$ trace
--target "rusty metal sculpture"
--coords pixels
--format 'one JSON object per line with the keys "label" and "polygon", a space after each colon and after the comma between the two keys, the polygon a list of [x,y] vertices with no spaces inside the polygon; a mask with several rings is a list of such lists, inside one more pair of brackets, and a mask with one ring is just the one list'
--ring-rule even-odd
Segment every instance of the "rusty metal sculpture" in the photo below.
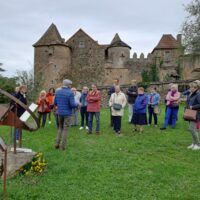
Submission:
{"label": "rusty metal sculpture", "polygon": [[[14,102],[15,106],[13,107],[15,107],[14,111],[12,111],[11,106],[7,108],[7,107],[0,105],[0,125],[4,125],[14,127],[14,133],[16,132],[16,128],[19,128],[20,130],[20,148],[22,145],[22,133],[21,131],[22,129],[30,131],[34,131],[38,129],[39,128],[39,124],[38,119],[33,112],[29,109],[27,105],[26,105],[10,94],[0,88],[0,94],[2,94],[4,95]],[[18,105],[25,109],[31,116],[33,119],[35,123],[25,122],[22,121],[18,118],[17,113],[17,106],[15,105]],[[16,134],[14,134],[14,152],[16,155]]]}
{"label": "rusty metal sculpture", "polygon": [[6,180],[7,172],[6,174],[7,170],[7,147],[2,139],[0,137],[0,149],[3,153],[4,151],[4,159],[2,159],[1,167],[0,176],[0,178],[3,174],[4,176],[4,181],[3,190],[5,195],[6,191]]}
{"label": "rusty metal sculpture", "polygon": [[[7,107],[0,105],[0,125],[4,125],[14,127],[14,133],[16,132],[16,128],[19,128],[20,130],[20,148],[22,145],[22,129],[30,131],[34,131],[38,129],[39,128],[39,124],[38,119],[33,112],[29,109],[27,105],[26,105],[10,94],[0,88],[0,94],[2,94],[4,95],[14,102],[14,112],[11,106]],[[1,138],[0,139],[0,149],[3,153],[4,151],[4,159],[2,160],[2,164],[0,174],[0,176],[4,175],[4,195],[6,192],[6,185],[7,165],[7,147]],[[17,115],[17,105],[18,105],[25,109],[32,117],[35,123],[25,122],[21,121]],[[16,155],[16,134],[14,134],[14,152]]]}

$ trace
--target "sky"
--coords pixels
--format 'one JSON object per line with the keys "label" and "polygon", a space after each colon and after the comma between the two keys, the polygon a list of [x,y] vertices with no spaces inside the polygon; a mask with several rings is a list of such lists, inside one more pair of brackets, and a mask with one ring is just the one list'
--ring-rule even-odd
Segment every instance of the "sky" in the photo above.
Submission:
{"label": "sky", "polygon": [[132,47],[131,56],[135,51],[139,57],[142,52],[146,56],[157,44],[163,34],[171,34],[175,37],[181,30],[182,24],[187,14],[184,8],[191,0],[98,0],[41,0],[0,0],[0,63],[4,63],[1,67],[5,69],[4,76],[15,76],[17,70],[24,70],[28,71],[34,68],[34,49],[32,46],[44,33],[53,22],[56,25],[61,35],[65,40],[72,36],[77,30],[81,28],[100,44],[109,44],[112,40],[115,34],[118,33],[121,39],[130,46]]}

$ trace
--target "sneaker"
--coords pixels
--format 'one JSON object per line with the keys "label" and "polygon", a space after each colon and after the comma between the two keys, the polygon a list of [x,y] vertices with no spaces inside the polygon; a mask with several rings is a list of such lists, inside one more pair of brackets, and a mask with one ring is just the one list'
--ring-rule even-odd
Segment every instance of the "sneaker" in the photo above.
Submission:
{"label": "sneaker", "polygon": [[192,144],[186,148],[189,149],[194,149],[192,148],[196,145]]}
{"label": "sneaker", "polygon": [[84,129],[83,128],[82,125],[79,129],[80,130]]}
{"label": "sneaker", "polygon": [[160,128],[160,130],[167,130],[165,129],[167,128],[164,127]]}
{"label": "sneaker", "polygon": [[157,127],[157,125],[154,125],[154,127]]}
{"label": "sneaker", "polygon": [[59,145],[57,143],[55,146],[56,149],[59,149]]}
{"label": "sneaker", "polygon": [[51,121],[50,121],[47,123],[51,124]]}
{"label": "sneaker", "polygon": [[194,150],[200,150],[200,146],[198,145],[193,145],[195,146],[191,149]]}
{"label": "sneaker", "polygon": [[88,129],[87,132],[87,134],[92,134],[92,131]]}
{"label": "sneaker", "polygon": [[89,130],[89,127],[87,125],[85,129],[88,130]]}
{"label": "sneaker", "polygon": [[16,140],[17,145],[19,142],[19,140]]}

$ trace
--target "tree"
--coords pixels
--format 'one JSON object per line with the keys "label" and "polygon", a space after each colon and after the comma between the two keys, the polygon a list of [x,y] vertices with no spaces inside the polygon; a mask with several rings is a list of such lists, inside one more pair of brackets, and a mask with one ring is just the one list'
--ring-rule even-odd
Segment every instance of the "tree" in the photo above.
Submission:
{"label": "tree", "polygon": [[149,68],[151,69],[147,70],[143,70],[141,75],[142,77],[142,81],[145,82],[154,82],[159,81],[158,71],[156,65],[152,64]]}
{"label": "tree", "polygon": [[192,0],[185,8],[185,9],[188,13],[184,23],[183,24],[182,31],[184,38],[184,44],[188,53],[196,54],[200,54],[200,0]]}
{"label": "tree", "polygon": [[26,70],[19,71],[18,69],[17,74],[17,83],[21,85],[26,85],[27,87],[27,97],[29,102],[34,101],[35,101],[38,94],[41,89],[42,82],[40,81],[41,79],[38,75],[37,79],[34,79],[34,74],[33,70],[29,71],[24,71]]}
{"label": "tree", "polygon": [[[0,72],[4,72],[5,70],[4,69],[0,67]],[[4,63],[0,63],[0,66],[4,65],[2,64]]]}
{"label": "tree", "polygon": [[[16,86],[16,78],[14,77],[10,77],[12,78],[4,77],[1,73],[0,76],[0,88],[6,91],[11,94],[15,92],[14,91]],[[8,98],[5,96],[1,94],[0,95],[0,103],[8,103],[10,102]],[[0,71],[0,72],[4,72],[5,71],[4,69],[0,67]],[[0,66],[4,65],[1,63],[0,63]]]}

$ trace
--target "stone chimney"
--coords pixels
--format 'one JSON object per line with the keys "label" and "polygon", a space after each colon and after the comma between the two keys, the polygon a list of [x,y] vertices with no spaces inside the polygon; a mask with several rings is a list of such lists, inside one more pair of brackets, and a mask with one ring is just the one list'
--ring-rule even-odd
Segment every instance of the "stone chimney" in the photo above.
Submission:
{"label": "stone chimney", "polygon": [[182,34],[177,34],[177,41],[181,46],[182,42]]}

